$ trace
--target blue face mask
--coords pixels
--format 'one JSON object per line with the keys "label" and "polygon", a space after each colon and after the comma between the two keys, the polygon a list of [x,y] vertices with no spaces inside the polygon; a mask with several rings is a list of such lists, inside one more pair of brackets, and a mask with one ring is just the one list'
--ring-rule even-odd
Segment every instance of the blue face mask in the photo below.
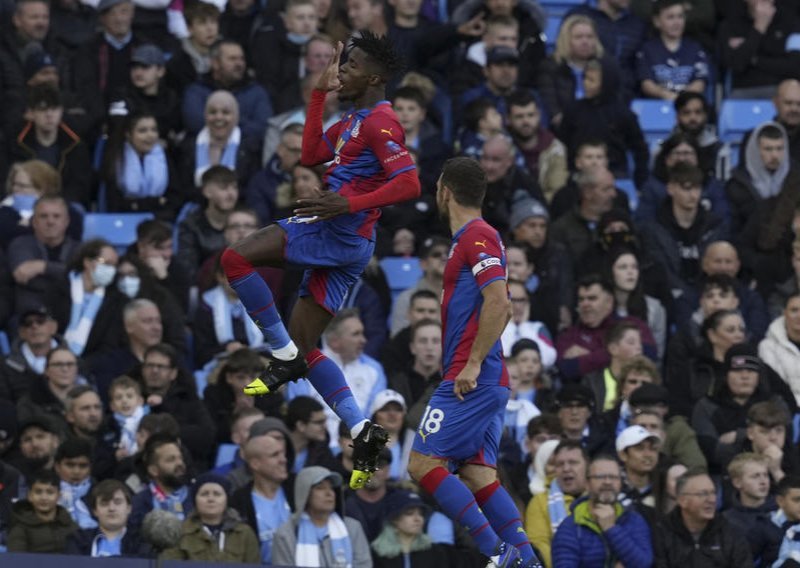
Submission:
{"label": "blue face mask", "polygon": [[112,282],[116,274],[116,267],[108,264],[97,264],[92,273],[92,280],[95,286],[100,287],[106,287]]}
{"label": "blue face mask", "polygon": [[533,273],[526,283],[526,288],[529,293],[534,293],[538,289],[540,282],[539,276]]}
{"label": "blue face mask", "polygon": [[287,39],[292,43],[296,45],[305,45],[309,41],[311,37],[310,35],[294,33],[292,32],[287,32]]}
{"label": "blue face mask", "polygon": [[124,276],[119,279],[117,283],[118,290],[129,298],[134,299],[140,290],[141,281],[138,276],[132,276]]}
{"label": "blue face mask", "polygon": [[35,203],[38,198],[36,195],[28,194],[13,194],[13,202],[12,207],[18,212],[30,212],[33,210]]}

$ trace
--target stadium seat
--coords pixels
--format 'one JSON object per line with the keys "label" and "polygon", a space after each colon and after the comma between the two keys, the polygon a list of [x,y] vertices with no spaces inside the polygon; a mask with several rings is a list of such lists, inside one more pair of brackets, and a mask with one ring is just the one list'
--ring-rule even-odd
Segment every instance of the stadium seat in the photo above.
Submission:
{"label": "stadium seat", "polygon": [[629,201],[629,205],[632,212],[636,210],[638,206],[639,196],[633,180],[629,179],[616,179],[615,182],[616,187],[624,192],[627,196]]}
{"label": "stadium seat", "polygon": [[422,271],[417,257],[385,257],[379,262],[385,274],[390,289],[392,293],[393,299],[403,291],[415,285],[418,280],[422,277]]}
{"label": "stadium seat", "polygon": [[640,127],[649,146],[658,144],[668,137],[676,123],[676,115],[673,104],[667,101],[651,99],[634,99],[631,104],[631,110],[637,115]]}
{"label": "stadium seat", "polygon": [[739,145],[744,134],[761,123],[772,120],[776,112],[774,105],[771,100],[749,99],[731,99],[723,101],[720,111],[718,133],[721,141]]}
{"label": "stadium seat", "polygon": [[578,6],[585,4],[586,0],[540,0],[539,3],[549,18],[556,16],[562,17],[570,10]]}
{"label": "stadium seat", "polygon": [[237,444],[229,443],[224,443],[219,445],[216,456],[214,468],[233,462],[239,448]]}
{"label": "stadium seat", "polygon": [[558,34],[562,21],[562,17],[549,15],[547,19],[547,23],[544,31],[546,48],[548,53],[552,53],[554,50]]}
{"label": "stadium seat", "polygon": [[153,213],[87,213],[84,218],[83,240],[95,238],[103,238],[109,241],[120,253],[124,253],[125,249],[136,240],[136,228],[140,222],[154,218]]}
{"label": "stadium seat", "polygon": [[4,331],[0,331],[0,354],[7,357],[10,353],[10,344],[8,335]]}
{"label": "stadium seat", "polygon": [[179,225],[187,216],[199,206],[199,204],[194,202],[188,202],[182,206],[175,219],[173,226],[173,250],[174,254],[178,254],[179,236]]}

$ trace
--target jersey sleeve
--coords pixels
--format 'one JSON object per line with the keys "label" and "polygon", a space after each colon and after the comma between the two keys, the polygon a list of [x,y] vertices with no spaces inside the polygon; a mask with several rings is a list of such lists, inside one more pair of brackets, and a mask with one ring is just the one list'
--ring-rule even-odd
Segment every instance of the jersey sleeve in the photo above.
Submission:
{"label": "jersey sleeve", "polygon": [[507,276],[505,251],[496,232],[487,228],[479,228],[465,232],[461,239],[463,243],[462,254],[470,268],[480,290],[496,280],[505,280]]}
{"label": "jersey sleeve", "polygon": [[369,142],[370,149],[375,155],[385,172],[388,180],[390,180],[402,172],[414,170],[416,166],[414,160],[405,145],[403,129],[392,112],[374,112],[365,126]]}

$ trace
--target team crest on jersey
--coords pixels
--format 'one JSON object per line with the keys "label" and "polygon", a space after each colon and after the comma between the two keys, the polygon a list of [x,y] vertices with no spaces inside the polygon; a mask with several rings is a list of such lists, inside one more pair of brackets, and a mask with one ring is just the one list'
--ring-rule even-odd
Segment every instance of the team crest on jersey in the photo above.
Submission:
{"label": "team crest on jersey", "polygon": [[386,146],[390,153],[395,154],[396,154],[402,151],[402,147],[397,143],[392,140],[388,140],[386,143]]}

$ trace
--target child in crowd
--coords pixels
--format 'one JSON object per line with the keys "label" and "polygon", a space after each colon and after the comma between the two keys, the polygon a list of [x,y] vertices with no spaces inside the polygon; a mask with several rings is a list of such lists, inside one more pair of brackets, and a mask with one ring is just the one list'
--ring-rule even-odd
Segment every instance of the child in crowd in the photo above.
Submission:
{"label": "child in crowd", "polygon": [[777,558],[773,566],[797,566],[800,561],[800,476],[793,475],[785,477],[778,483],[776,499],[779,509],[772,514],[772,522],[783,532]]}
{"label": "child in crowd", "polygon": [[220,11],[214,4],[206,2],[187,2],[183,9],[183,15],[188,31],[188,37],[182,39],[182,50],[176,53],[167,64],[167,80],[170,86],[182,95],[187,86],[211,70],[211,48],[219,38],[219,25]]}
{"label": "child in crowd", "polygon": [[97,484],[92,490],[88,499],[88,504],[97,522],[97,528],[85,528],[70,536],[67,543],[67,553],[71,554],[95,557],[149,557],[151,553],[151,546],[141,540],[136,530],[127,530],[126,525],[132,509],[131,505],[132,501],[130,491],[123,482],[113,479],[107,479]]}
{"label": "child in crowd", "polygon": [[57,503],[66,510],[81,529],[97,527],[97,523],[92,516],[84,500],[92,489],[91,468],[92,447],[90,442],[84,438],[70,437],[60,445],[56,452],[54,469],[60,480],[60,495]]}
{"label": "child in crowd", "polygon": [[145,403],[142,393],[141,385],[129,376],[120,376],[113,381],[109,388],[109,394],[110,408],[113,413],[114,421],[120,433],[115,441],[116,450],[115,455],[118,460],[135,454],[139,448],[137,441],[137,431],[142,418],[149,413],[149,406]]}
{"label": "child in crowd", "polygon": [[8,552],[47,553],[64,553],[67,537],[78,529],[66,509],[58,505],[60,494],[60,480],[58,475],[51,470],[43,469],[36,472],[29,478],[30,488],[26,499],[16,502],[12,508],[12,525],[8,535]]}
{"label": "child in crowd", "polygon": [[503,118],[492,102],[487,99],[481,98],[471,102],[466,106],[464,111],[463,126],[456,144],[456,152],[460,155],[478,159],[481,154],[484,142],[492,136],[503,132]]}
{"label": "child in crowd", "polygon": [[674,101],[679,93],[685,90],[702,93],[705,89],[709,74],[707,56],[699,44],[692,40],[684,37],[687,4],[682,0],[657,0],[653,5],[653,25],[658,31],[658,36],[644,43],[637,55],[636,73],[642,93],[647,97]]}

